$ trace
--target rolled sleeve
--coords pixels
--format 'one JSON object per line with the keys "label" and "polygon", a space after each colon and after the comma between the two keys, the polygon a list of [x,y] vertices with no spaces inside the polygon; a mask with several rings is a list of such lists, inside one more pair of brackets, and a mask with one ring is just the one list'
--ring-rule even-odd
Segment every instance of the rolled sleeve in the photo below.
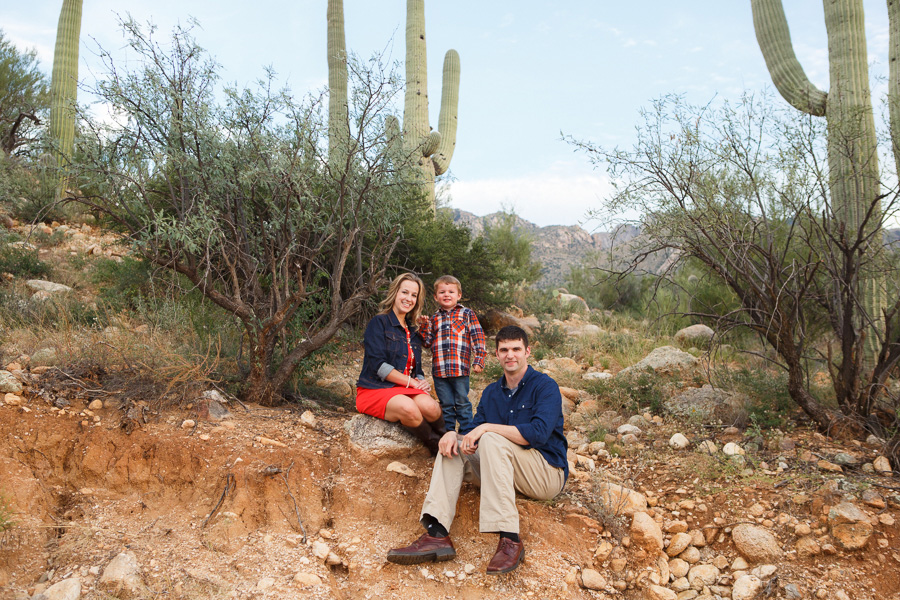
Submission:
{"label": "rolled sleeve", "polygon": [[380,365],[377,371],[378,377],[382,380],[386,380],[386,377],[394,370],[393,366],[386,362],[385,362]]}

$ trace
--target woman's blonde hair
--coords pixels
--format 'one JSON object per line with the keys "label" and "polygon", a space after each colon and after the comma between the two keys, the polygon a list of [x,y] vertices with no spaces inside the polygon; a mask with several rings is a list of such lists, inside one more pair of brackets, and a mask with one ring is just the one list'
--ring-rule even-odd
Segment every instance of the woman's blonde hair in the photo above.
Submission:
{"label": "woman's blonde hair", "polygon": [[380,304],[381,314],[388,314],[392,309],[398,295],[400,287],[404,282],[409,281],[415,282],[418,286],[419,290],[415,306],[406,316],[407,326],[414,328],[418,326],[418,319],[422,312],[425,300],[424,287],[423,281],[416,275],[412,273],[403,273],[395,278],[389,286],[386,298]]}

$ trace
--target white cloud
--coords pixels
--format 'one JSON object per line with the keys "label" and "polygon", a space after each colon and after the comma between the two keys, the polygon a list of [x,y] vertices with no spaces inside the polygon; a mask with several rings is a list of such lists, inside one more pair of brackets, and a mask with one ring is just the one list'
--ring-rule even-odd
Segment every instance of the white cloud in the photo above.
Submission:
{"label": "white cloud", "polygon": [[599,208],[602,198],[609,194],[611,188],[608,178],[592,171],[586,166],[579,170],[569,165],[558,165],[544,172],[520,177],[456,181],[450,186],[451,206],[482,216],[511,206],[519,216],[540,226],[555,225],[574,225],[584,221],[588,211]]}

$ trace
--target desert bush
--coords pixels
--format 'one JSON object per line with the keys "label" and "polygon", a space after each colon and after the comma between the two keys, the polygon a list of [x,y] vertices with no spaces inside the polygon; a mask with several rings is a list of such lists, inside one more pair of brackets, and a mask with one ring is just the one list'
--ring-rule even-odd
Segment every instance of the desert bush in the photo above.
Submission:
{"label": "desert bush", "polygon": [[[869,177],[872,172],[861,169],[845,173],[846,182],[829,177],[827,163],[838,156],[856,156],[871,169],[876,156],[859,157],[856,138],[841,136],[838,122],[821,123],[772,106],[770,101],[747,97],[736,103],[691,107],[678,98],[666,97],[657,102],[646,112],[633,150],[597,148],[588,144],[578,144],[611,171],[617,188],[604,207],[611,212],[638,214],[645,243],[626,271],[639,272],[643,258],[662,250],[678,250],[659,278],[678,286],[678,272],[692,260],[701,262],[706,270],[730,289],[733,299],[716,294],[692,304],[684,316],[712,321],[720,334],[743,328],[776,352],[771,357],[787,372],[790,397],[822,430],[845,424],[861,433],[886,393],[886,380],[900,362],[900,277],[883,244],[882,232],[900,207],[896,186],[873,180],[853,183],[852,177]],[[819,367],[811,358],[824,360],[832,376],[838,411],[817,399],[808,387],[810,369]],[[849,208],[846,191],[863,185],[869,191],[883,185],[886,192],[855,195]],[[897,422],[898,398],[889,398],[890,421]],[[894,461],[900,460],[899,436],[892,443]]]}
{"label": "desert bush", "polygon": [[401,234],[398,227],[411,203],[421,198],[412,183],[402,179],[391,163],[384,121],[400,88],[398,77],[384,70],[377,58],[365,64],[351,57],[351,136],[345,167],[331,170],[327,155],[327,117],[321,96],[314,95],[296,102],[288,90],[278,90],[271,71],[253,89],[218,88],[218,67],[185,29],[177,27],[166,49],[132,20],[122,24],[136,58],[124,70],[101,49],[107,72],[92,92],[122,118],[113,124],[83,113],[74,165],[82,192],[74,200],[104,215],[126,233],[143,260],[183,275],[201,294],[239,320],[246,341],[246,395],[263,403],[276,402],[300,361],[325,344],[378,290]]}
{"label": "desert bush", "polygon": [[39,278],[48,276],[52,271],[51,266],[39,258],[37,249],[32,249],[23,244],[13,245],[17,241],[15,236],[0,234],[0,273],[8,273],[20,278]]}
{"label": "desert bush", "polygon": [[601,263],[601,258],[595,254],[590,254],[578,265],[572,266],[566,279],[565,286],[570,292],[582,297],[592,309],[611,310],[620,311],[635,315],[640,314],[645,307],[644,296],[644,286],[640,277],[633,274],[613,274],[597,265]]}
{"label": "desert bush", "polygon": [[597,397],[599,403],[613,410],[635,414],[642,410],[648,410],[655,414],[661,414],[665,395],[665,383],[661,377],[652,371],[647,371],[625,378],[616,377],[605,379],[584,381],[583,388],[588,392]]}

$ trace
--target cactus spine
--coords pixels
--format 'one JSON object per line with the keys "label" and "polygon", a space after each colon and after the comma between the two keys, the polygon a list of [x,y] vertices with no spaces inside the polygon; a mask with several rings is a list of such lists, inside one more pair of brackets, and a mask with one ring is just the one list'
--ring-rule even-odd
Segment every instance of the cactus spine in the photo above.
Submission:
{"label": "cactus spine", "polygon": [[[78,64],[80,33],[82,13],[82,0],[63,0],[58,25],[51,81],[51,99],[50,132],[51,138],[55,144],[55,154],[57,166],[65,173],[70,162],[74,146],[75,118],[74,107],[77,97]],[[62,176],[58,182],[57,197],[62,199],[66,190],[67,177]]]}
{"label": "cactus spine", "polygon": [[[431,131],[428,119],[428,104],[424,0],[407,0],[406,51],[406,87],[402,134],[402,146],[403,154],[414,169],[423,190],[431,205],[435,206],[435,176],[443,174],[448,168],[455,148],[456,138],[460,65],[458,52],[451,49],[446,53],[443,68],[442,95],[439,119],[439,131]],[[398,131],[400,126],[392,119],[387,122],[388,139],[397,139],[391,136],[391,131]]]}
{"label": "cactus spine", "polygon": [[[780,93],[792,106],[808,114],[827,118],[829,182],[834,217],[840,221],[850,236],[855,236],[867,222],[867,233],[875,233],[872,252],[880,252],[881,234],[873,229],[881,222],[880,206],[876,202],[879,192],[879,176],[877,160],[876,134],[869,82],[863,6],[862,0],[829,0],[823,3],[824,8],[830,66],[830,90],[826,93],[810,83],[795,55],[781,0],[751,0],[756,36],[774,84]],[[874,322],[876,330],[869,328],[865,342],[866,349],[864,363],[873,365],[880,342],[878,333],[884,329],[880,321],[885,300],[882,283],[874,273],[862,273],[856,283],[856,290],[862,300],[865,311]],[[893,130],[894,140],[900,132],[895,123]],[[867,211],[874,206],[878,213],[867,215]],[[896,6],[888,10],[896,13]]]}
{"label": "cactus spine", "polygon": [[346,167],[350,141],[349,122],[347,57],[344,25],[343,0],[328,0],[327,13],[327,53],[329,80],[329,166],[334,174],[342,172]]}

